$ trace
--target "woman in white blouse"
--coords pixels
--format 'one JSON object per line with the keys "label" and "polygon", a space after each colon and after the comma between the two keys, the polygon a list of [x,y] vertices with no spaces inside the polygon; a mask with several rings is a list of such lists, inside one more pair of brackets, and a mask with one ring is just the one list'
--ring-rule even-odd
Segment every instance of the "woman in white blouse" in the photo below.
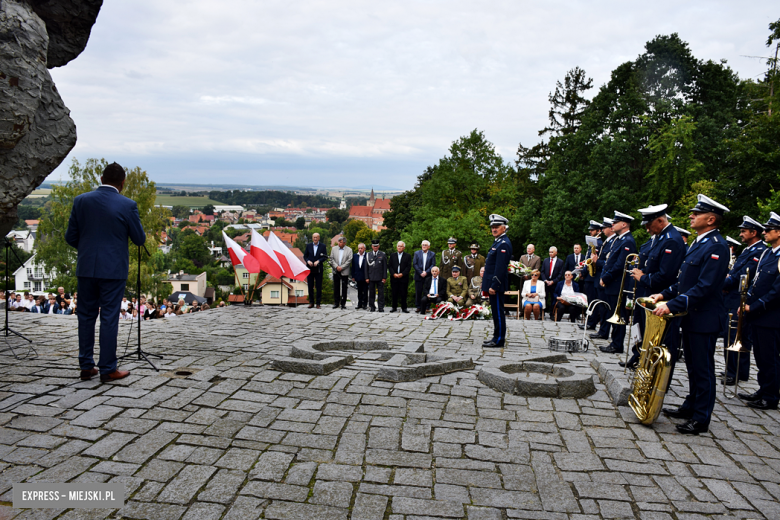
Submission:
{"label": "woman in white blouse", "polygon": [[534,270],[531,275],[531,279],[525,281],[523,285],[522,291],[524,314],[525,319],[530,319],[532,315],[537,320],[541,319],[543,309],[546,295],[545,290],[545,284],[539,280],[540,274],[540,270]]}

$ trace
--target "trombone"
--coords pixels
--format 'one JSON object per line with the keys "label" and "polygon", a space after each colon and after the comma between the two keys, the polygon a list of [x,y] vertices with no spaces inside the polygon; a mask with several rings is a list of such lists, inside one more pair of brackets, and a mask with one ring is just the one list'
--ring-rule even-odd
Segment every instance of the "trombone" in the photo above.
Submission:
{"label": "trombone", "polygon": [[[748,353],[747,349],[743,347],[742,340],[742,336],[743,322],[747,297],[749,276],[750,272],[749,267],[744,274],[740,276],[739,290],[740,292],[740,304],[736,328],[736,335],[733,344],[725,346],[725,360],[726,364],[723,383],[724,387],[724,398],[726,395],[726,380],[728,376],[728,364],[730,352],[736,352],[737,356],[735,372],[735,382],[734,397],[738,397],[739,377],[739,369],[740,357],[743,352]],[[727,340],[730,340],[730,336],[733,322],[732,313],[729,313],[729,319]]]}
{"label": "trombone", "polygon": [[[637,283],[635,279],[631,290],[624,290],[627,273],[637,267],[639,263],[639,255],[636,253],[632,253],[626,257],[618,298],[617,304],[612,317],[606,321],[615,325],[627,325],[621,314],[621,305],[623,297],[623,293],[627,293],[631,294],[630,300],[631,302],[631,307],[633,310],[633,301],[636,290]],[[626,306],[628,306],[628,301],[626,301]]]}

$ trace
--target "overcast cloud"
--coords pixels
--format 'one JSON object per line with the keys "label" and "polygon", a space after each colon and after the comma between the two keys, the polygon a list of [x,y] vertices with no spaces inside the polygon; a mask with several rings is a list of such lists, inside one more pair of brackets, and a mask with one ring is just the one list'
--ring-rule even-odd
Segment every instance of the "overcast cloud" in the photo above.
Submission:
{"label": "overcast cloud", "polygon": [[679,33],[699,59],[725,60],[742,77],[759,77],[766,65],[743,55],[766,55],[767,24],[780,18],[777,2],[691,1],[622,2],[432,1],[358,2],[352,1],[121,1],[105,1],[85,52],[68,65],[51,73],[78,129],[78,143],[69,157],[48,179],[64,178],[72,158],[104,157],[128,167],[141,166],[158,182],[310,186],[386,186],[409,190],[423,169],[445,155],[452,141],[478,127],[506,159],[513,162],[519,141],[528,146],[538,142],[537,131],[547,125],[548,94],[569,69],[579,65],[601,87],[616,66],[642,53],[645,42],[659,34]]}

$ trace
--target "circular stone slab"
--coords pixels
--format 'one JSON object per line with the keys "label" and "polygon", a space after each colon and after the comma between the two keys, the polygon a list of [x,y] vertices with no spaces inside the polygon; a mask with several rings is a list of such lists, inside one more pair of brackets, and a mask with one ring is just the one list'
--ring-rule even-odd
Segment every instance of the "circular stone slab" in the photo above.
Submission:
{"label": "circular stone slab", "polygon": [[503,361],[494,361],[483,366],[478,375],[478,379],[491,388],[506,393],[528,397],[581,398],[592,395],[596,390],[592,378],[593,374],[591,370],[570,365],[566,367],[562,366],[559,359],[554,360],[558,362],[549,362],[544,357],[527,359],[515,362]]}

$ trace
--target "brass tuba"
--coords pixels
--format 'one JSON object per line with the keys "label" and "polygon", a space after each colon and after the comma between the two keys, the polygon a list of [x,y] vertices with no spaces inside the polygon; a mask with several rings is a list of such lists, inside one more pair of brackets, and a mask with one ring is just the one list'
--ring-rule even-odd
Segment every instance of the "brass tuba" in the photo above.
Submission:
{"label": "brass tuba", "polygon": [[652,298],[640,297],[636,301],[645,311],[645,330],[642,344],[640,348],[640,357],[633,382],[632,392],[629,397],[629,404],[632,409],[642,424],[649,425],[656,420],[661,411],[671,372],[671,355],[668,349],[662,344],[669,322],[674,318],[684,315],[688,313],[670,314],[663,316],[657,316],[652,313],[657,305],[664,302],[653,303]]}
{"label": "brass tuba", "polygon": [[[627,325],[621,314],[621,308],[624,291],[625,279],[626,281],[626,275],[629,271],[638,266],[639,262],[639,255],[636,253],[630,253],[626,258],[617,303],[612,317],[606,321],[615,325]],[[630,291],[625,291],[632,293],[632,301],[636,290],[636,281],[634,281],[633,289]]]}

